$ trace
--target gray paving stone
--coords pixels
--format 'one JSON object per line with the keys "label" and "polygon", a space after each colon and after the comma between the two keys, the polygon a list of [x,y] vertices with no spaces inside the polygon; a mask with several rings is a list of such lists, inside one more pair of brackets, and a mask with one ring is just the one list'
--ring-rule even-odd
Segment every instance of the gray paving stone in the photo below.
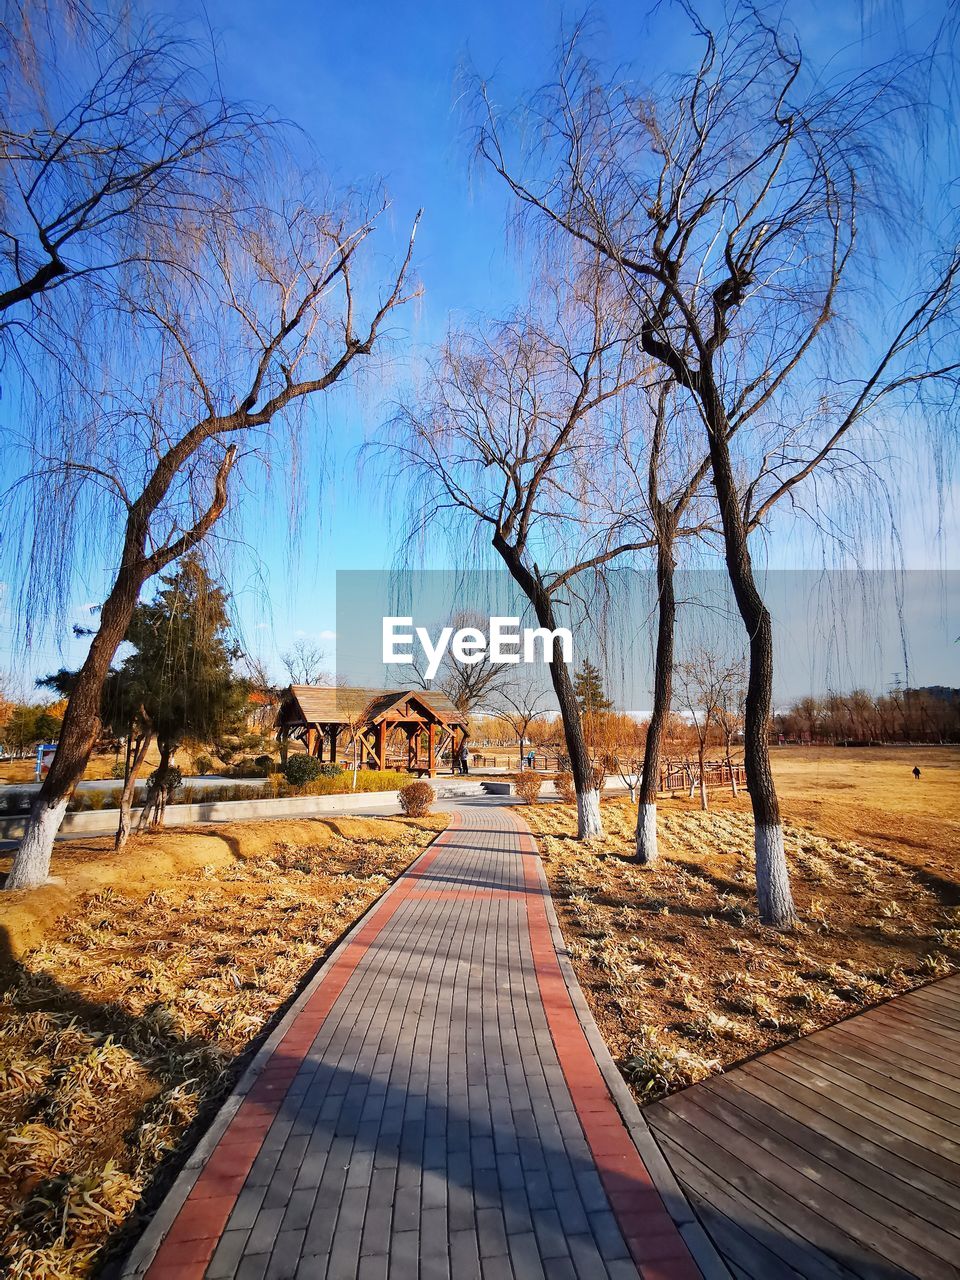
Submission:
{"label": "gray paving stone", "polygon": [[[464,827],[452,830],[425,873],[409,885],[414,894],[398,901],[362,956],[320,1028],[248,1175],[207,1273],[208,1280],[534,1280],[638,1280],[600,1182],[562,1071],[543,1009],[526,923],[525,874],[517,834],[501,808],[464,806]],[[490,888],[512,891],[511,897],[490,897]]]}

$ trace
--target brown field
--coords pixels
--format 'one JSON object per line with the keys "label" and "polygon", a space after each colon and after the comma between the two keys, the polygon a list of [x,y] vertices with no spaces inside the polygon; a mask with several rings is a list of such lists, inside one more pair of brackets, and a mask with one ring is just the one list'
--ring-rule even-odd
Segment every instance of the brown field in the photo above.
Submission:
{"label": "brown field", "polygon": [[[575,841],[572,807],[544,803],[521,810],[541,839],[545,865],[573,962],[602,1031],[642,1102],[960,967],[960,823],[960,751],[824,751],[783,749],[774,756],[787,828],[787,848],[801,924],[787,935],[761,926],[755,911],[751,820],[747,800],[713,792],[708,814],[684,796],[660,801],[660,865],[646,870],[631,861],[634,809],[623,799],[604,803],[606,837],[588,849]],[[923,774],[918,784],[909,773],[917,760]]]}
{"label": "brown field", "polygon": [[[938,747],[896,748],[811,748],[789,747],[772,749],[774,772],[785,815],[797,825],[808,825],[823,835],[856,841],[960,885],[960,748]],[[921,769],[921,780],[915,781],[911,772],[915,765]]]}
{"label": "brown field", "polygon": [[197,1138],[260,1036],[314,964],[446,824],[445,814],[420,819],[322,819],[223,825],[137,837],[121,860],[104,839],[58,845],[52,870],[64,883],[0,898],[0,1272],[13,1280],[50,1280],[87,1275],[129,1241]]}

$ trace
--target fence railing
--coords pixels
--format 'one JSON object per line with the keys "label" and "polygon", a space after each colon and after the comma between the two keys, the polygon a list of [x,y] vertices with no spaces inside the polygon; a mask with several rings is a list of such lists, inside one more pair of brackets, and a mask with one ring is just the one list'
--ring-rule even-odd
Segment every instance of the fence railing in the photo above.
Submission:
{"label": "fence railing", "polygon": [[[691,762],[668,762],[661,768],[658,788],[660,792],[697,789],[700,787],[700,773],[698,761]],[[703,782],[707,788],[732,787],[734,780],[738,787],[746,787],[745,765],[736,761],[729,765],[726,761],[704,761]]]}

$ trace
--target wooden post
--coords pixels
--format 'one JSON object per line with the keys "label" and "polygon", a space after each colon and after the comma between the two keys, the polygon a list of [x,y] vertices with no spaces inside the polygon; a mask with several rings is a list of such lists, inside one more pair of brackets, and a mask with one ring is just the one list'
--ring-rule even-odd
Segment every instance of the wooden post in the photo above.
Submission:
{"label": "wooden post", "polygon": [[308,727],[306,740],[307,754],[313,757],[316,753],[316,747],[318,734],[316,728],[312,725]]}
{"label": "wooden post", "polygon": [[377,735],[376,739],[377,747],[376,751],[377,761],[377,768],[381,771],[385,768],[386,754],[386,722],[381,720],[377,726]]}
{"label": "wooden post", "polygon": [[436,741],[435,735],[436,731],[436,727],[435,723],[431,722],[428,731],[428,771],[431,778],[435,777],[436,767],[436,761],[435,757]]}

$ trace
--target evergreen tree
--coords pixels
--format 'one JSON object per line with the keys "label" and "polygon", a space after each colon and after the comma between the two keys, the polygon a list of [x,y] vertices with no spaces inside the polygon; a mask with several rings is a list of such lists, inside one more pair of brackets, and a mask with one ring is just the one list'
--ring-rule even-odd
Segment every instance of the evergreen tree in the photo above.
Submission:
{"label": "evergreen tree", "polygon": [[137,606],[126,637],[136,651],[122,663],[119,675],[142,693],[141,704],[156,737],[161,761],[152,778],[142,817],[154,826],[160,823],[170,790],[172,761],[178,748],[187,740],[207,742],[220,736],[236,719],[246,699],[246,683],[236,677],[232,666],[241,653],[231,641],[226,593],[211,580],[200,558],[192,555],[184,558],[173,574],[162,576],[153,602]]}
{"label": "evergreen tree", "polygon": [[[172,762],[178,748],[187,740],[210,742],[234,724],[246,704],[247,682],[237,678],[232,667],[240,653],[231,640],[226,593],[211,580],[200,558],[192,554],[183,558],[173,573],[162,577],[153,602],[137,604],[124,641],[133,649],[105,681],[101,700],[100,722],[118,736],[126,736],[128,742],[116,847],[122,850],[128,837],[137,777],[154,736],[158,743],[161,763],[152,775],[142,819],[159,826],[174,777]],[[68,697],[76,679],[76,672],[62,670],[37,683]]]}
{"label": "evergreen tree", "polygon": [[614,703],[606,697],[603,685],[603,679],[600,670],[587,659],[584,659],[575,675],[574,682],[575,695],[583,716],[606,712],[612,709]]}

